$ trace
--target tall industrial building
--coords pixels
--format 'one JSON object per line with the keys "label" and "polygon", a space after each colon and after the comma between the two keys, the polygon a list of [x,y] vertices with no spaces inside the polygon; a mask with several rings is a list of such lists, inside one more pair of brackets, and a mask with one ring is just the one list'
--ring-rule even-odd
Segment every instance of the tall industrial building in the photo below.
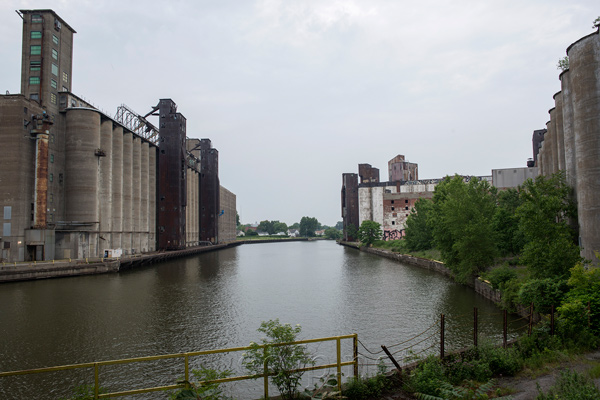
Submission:
{"label": "tall industrial building", "polygon": [[[52,10],[21,10],[23,35],[21,94],[0,95],[0,140],[2,144],[0,162],[0,207],[2,222],[0,241],[0,259],[6,261],[38,261],[71,258],[102,257],[110,250],[119,249],[125,255],[162,250],[173,250],[198,245],[202,242],[220,243],[218,214],[227,207],[227,213],[235,215],[235,195],[231,194],[225,208],[219,203],[218,154],[207,139],[199,140],[186,138],[186,120],[171,99],[162,99],[145,117],[122,105],[113,118],[72,93],[72,59],[74,30]],[[158,118],[158,128],[145,119],[151,115]],[[194,140],[203,143],[197,150],[188,150]],[[228,232],[222,237],[235,237],[235,226]]]}
{"label": "tall industrial building", "polygon": [[582,257],[597,262],[596,252],[600,251],[600,26],[596,31],[571,44],[567,49],[569,69],[560,74],[561,91],[554,95],[554,107],[549,110],[550,119],[547,123],[545,130],[535,131],[533,136],[534,158],[537,163],[539,174],[548,176],[560,170],[565,172],[567,183],[574,189],[578,215],[579,242]]}

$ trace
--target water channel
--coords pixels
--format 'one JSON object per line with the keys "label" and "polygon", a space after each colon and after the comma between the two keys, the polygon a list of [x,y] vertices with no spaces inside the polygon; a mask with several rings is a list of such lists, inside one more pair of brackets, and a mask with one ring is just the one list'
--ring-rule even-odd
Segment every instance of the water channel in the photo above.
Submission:
{"label": "water channel", "polygon": [[[164,354],[243,346],[262,337],[256,330],[262,321],[279,318],[281,322],[302,325],[302,338],[308,339],[357,333],[360,341],[361,363],[374,364],[382,345],[392,346],[426,330],[445,313],[448,334],[446,348],[458,348],[472,343],[473,307],[479,307],[479,327],[481,334],[499,340],[502,333],[502,317],[498,308],[490,301],[436,273],[413,266],[401,264],[327,241],[245,245],[121,273],[4,284],[0,285],[0,371],[6,371]],[[84,382],[93,384],[93,372],[85,371],[47,373],[42,375],[0,378],[0,398],[67,398],[72,388]],[[164,361],[126,367],[106,367],[101,374],[101,385],[112,391],[171,384],[183,375],[182,362]],[[192,365],[239,369],[240,353],[223,356],[206,356]],[[260,381],[229,384],[227,390],[238,398],[256,399],[262,396]],[[335,345],[321,344],[310,348],[311,352],[327,362],[335,362]],[[167,398],[165,393],[136,396],[131,398]],[[351,341],[343,349],[344,357],[351,357]],[[376,372],[376,367],[363,365],[361,373]],[[412,349],[417,351],[435,339]],[[350,369],[343,372],[351,376]]]}

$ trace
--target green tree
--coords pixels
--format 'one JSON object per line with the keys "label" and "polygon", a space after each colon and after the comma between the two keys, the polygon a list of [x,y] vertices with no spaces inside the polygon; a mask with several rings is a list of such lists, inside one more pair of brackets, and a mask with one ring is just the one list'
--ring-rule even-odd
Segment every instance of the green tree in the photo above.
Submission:
{"label": "green tree", "polygon": [[529,179],[523,184],[521,193],[522,203],[516,210],[519,220],[519,228],[523,234],[525,243],[519,260],[524,263],[535,277],[541,278],[556,277],[566,278],[569,273],[569,269],[573,267],[581,260],[579,248],[575,243],[575,234],[568,223],[570,218],[576,218],[576,208],[572,199],[571,190],[566,183],[564,172],[560,171],[548,178],[544,176],[538,176],[534,181]]}
{"label": "green tree", "polygon": [[466,281],[469,277],[492,264],[497,253],[492,221],[496,205],[496,189],[486,181],[472,178],[467,183],[459,174],[452,177],[446,177],[435,189],[433,199],[433,209],[431,223],[433,230],[434,243],[440,251],[442,259],[455,274],[456,279],[460,282]]}
{"label": "green tree", "polygon": [[257,231],[261,232],[265,232],[271,235],[274,233],[274,229],[273,222],[272,222],[268,220],[265,220],[260,222],[257,228]]}
{"label": "green tree", "polygon": [[238,230],[241,224],[240,223],[240,217],[238,212],[236,210],[236,227],[238,227]]}
{"label": "green tree", "polygon": [[349,224],[346,229],[346,236],[347,240],[351,241],[355,241],[357,238],[357,231],[358,231],[355,225],[353,224]]}
{"label": "green tree", "polygon": [[334,240],[339,239],[342,237],[342,232],[334,228],[329,228],[325,230],[324,235],[325,238]]}
{"label": "green tree", "polygon": [[431,222],[428,222],[432,217],[433,204],[431,200],[427,199],[420,199],[415,202],[414,208],[411,211],[405,223],[405,238],[408,249],[414,251],[426,250],[433,247],[433,236]]}
{"label": "green tree", "polygon": [[273,226],[274,234],[281,233],[281,232],[286,233],[288,228],[287,224],[284,223],[279,221],[273,221]]}
{"label": "green tree", "polygon": [[380,240],[382,236],[381,225],[376,222],[368,220],[364,220],[361,224],[357,232],[357,236],[360,241],[363,245],[368,246],[372,245],[376,240]]}
{"label": "green tree", "polygon": [[335,226],[335,230],[336,228],[337,230],[342,231],[343,229],[343,221],[338,221]]}
{"label": "green tree", "polygon": [[497,202],[498,206],[493,217],[493,226],[497,244],[500,254],[504,256],[509,255],[516,255],[520,253],[524,245],[524,239],[523,234],[519,229],[519,217],[516,212],[517,208],[521,205],[522,199],[518,190],[511,188],[506,190],[499,192],[497,198]]}
{"label": "green tree", "polygon": [[300,236],[305,237],[315,237],[315,231],[318,230],[319,223],[317,219],[313,217],[308,217],[306,216],[301,218],[299,229]]}
{"label": "green tree", "polygon": [[251,349],[244,354],[242,362],[246,369],[255,374],[262,375],[266,364],[268,374],[273,374],[270,379],[277,387],[283,399],[293,399],[297,397],[297,388],[304,372],[293,372],[294,370],[306,367],[308,365],[314,365],[314,361],[304,345],[293,344],[281,346],[275,344],[296,342],[301,331],[300,324],[293,327],[289,324],[281,324],[278,319],[266,321],[263,321],[257,331],[266,335],[261,344],[250,343]]}
{"label": "green tree", "polygon": [[596,18],[593,22],[593,26],[592,28],[594,29],[599,27],[600,25],[600,16]]}

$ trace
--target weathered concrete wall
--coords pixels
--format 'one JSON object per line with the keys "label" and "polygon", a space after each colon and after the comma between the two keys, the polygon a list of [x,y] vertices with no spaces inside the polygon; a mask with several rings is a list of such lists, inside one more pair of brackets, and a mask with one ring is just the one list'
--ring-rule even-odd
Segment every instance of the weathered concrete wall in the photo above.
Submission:
{"label": "weathered concrete wall", "polygon": [[221,212],[219,218],[219,243],[226,243],[235,242],[237,238],[236,237],[236,195],[222,186],[220,186],[220,206]]}
{"label": "weathered concrete wall", "polygon": [[499,189],[515,188],[524,183],[528,179],[534,179],[538,174],[538,167],[525,167],[523,168],[493,169],[492,172],[492,185]]}
{"label": "weathered concrete wall", "polygon": [[98,190],[99,202],[99,245],[98,252],[103,255],[105,249],[110,249],[112,244],[112,225],[113,221],[112,216],[113,207],[112,184],[113,173],[112,168],[113,121],[106,119],[101,122],[101,132],[100,149],[104,155],[98,158],[98,172],[99,186]]}

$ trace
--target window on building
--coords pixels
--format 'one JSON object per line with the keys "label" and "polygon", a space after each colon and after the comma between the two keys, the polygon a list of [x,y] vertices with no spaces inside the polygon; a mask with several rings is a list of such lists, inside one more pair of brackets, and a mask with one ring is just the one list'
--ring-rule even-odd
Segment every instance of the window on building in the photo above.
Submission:
{"label": "window on building", "polygon": [[49,194],[49,202],[52,203],[53,203],[53,194]]}
{"label": "window on building", "polygon": [[406,199],[405,202],[405,204],[408,204],[408,199]]}
{"label": "window on building", "polygon": [[64,71],[62,75],[63,79],[63,83],[64,82],[68,83],[68,74],[65,72]]}
{"label": "window on building", "polygon": [[28,115],[26,114],[28,114],[28,110],[27,107],[24,107],[24,114]]}
{"label": "window on building", "polygon": [[57,104],[57,95],[54,93],[50,93],[50,100],[52,104]]}
{"label": "window on building", "polygon": [[28,124],[29,126],[29,121],[28,121],[25,119],[24,118],[23,124],[24,128],[27,128]]}
{"label": "window on building", "polygon": [[405,206],[405,210],[408,210],[409,209],[408,205],[406,208]]}
{"label": "window on building", "polygon": [[57,45],[59,44],[59,40],[58,36],[57,36],[53,34],[53,43]]}
{"label": "window on building", "polygon": [[54,163],[54,154],[51,154],[50,157],[50,163]]}
{"label": "window on building", "polygon": [[42,37],[42,32],[40,31],[31,31],[31,39],[41,39]]}
{"label": "window on building", "polygon": [[394,204],[394,200],[391,200],[391,204]]}
{"label": "window on building", "polygon": [[51,212],[49,215],[48,213],[48,222],[54,222],[54,216]]}
{"label": "window on building", "polygon": [[41,45],[31,45],[30,48],[30,54],[33,55],[41,55]]}
{"label": "window on building", "polygon": [[58,60],[58,51],[56,49],[52,49],[52,57],[54,60]]}
{"label": "window on building", "polygon": [[32,14],[31,21],[33,23],[39,23],[43,22],[43,18],[41,14]]}
{"label": "window on building", "polygon": [[52,74],[56,76],[58,76],[58,67],[57,65],[53,63],[52,66],[51,71],[52,69]]}
{"label": "window on building", "polygon": [[35,60],[31,61],[30,62],[30,71],[40,71],[41,69],[41,61]]}
{"label": "window on building", "polygon": [[392,225],[395,225],[395,221],[392,221]]}
{"label": "window on building", "polygon": [[53,173],[50,173],[49,176],[49,181],[52,182],[53,182]]}
{"label": "window on building", "polygon": [[50,143],[54,143],[55,141],[55,136],[54,134],[50,134]]}
{"label": "window on building", "polygon": [[30,85],[35,85],[40,84],[40,77],[30,77],[29,80]]}
{"label": "window on building", "polygon": [[65,86],[63,86],[62,89],[62,91],[67,92],[70,90]]}
{"label": "window on building", "polygon": [[31,93],[33,94],[30,94],[30,99],[32,100],[39,101],[39,94],[35,93]]}
{"label": "window on building", "polygon": [[57,89],[57,84],[56,80],[52,79],[51,80],[51,87],[55,89]]}
{"label": "window on building", "polygon": [[396,209],[392,206],[391,209],[393,211]]}

